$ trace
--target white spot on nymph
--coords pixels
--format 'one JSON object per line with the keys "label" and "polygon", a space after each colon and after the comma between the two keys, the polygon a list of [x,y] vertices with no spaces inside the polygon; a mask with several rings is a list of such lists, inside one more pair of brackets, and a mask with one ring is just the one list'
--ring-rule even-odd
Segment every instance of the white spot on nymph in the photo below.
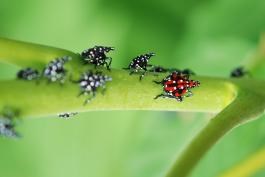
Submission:
{"label": "white spot on nymph", "polygon": [[178,88],[174,87],[174,91],[175,90]]}
{"label": "white spot on nymph", "polygon": [[174,83],[176,83],[175,79],[173,82]]}
{"label": "white spot on nymph", "polygon": [[62,63],[57,63],[58,68],[59,67],[62,67]]}
{"label": "white spot on nymph", "polygon": [[101,83],[97,81],[95,84],[95,87],[98,87],[100,84]]}
{"label": "white spot on nymph", "polygon": [[91,90],[91,86],[89,85],[87,85],[86,90],[90,91]]}
{"label": "white spot on nymph", "polygon": [[83,81],[79,84],[82,86],[83,86],[87,85],[87,81]]}

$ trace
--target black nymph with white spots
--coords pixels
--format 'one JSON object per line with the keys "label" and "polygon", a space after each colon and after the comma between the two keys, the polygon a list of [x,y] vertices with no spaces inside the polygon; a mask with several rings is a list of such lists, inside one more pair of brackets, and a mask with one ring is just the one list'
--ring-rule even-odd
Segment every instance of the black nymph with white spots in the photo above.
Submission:
{"label": "black nymph with white spots", "polygon": [[49,62],[45,68],[43,72],[43,76],[47,78],[50,82],[54,82],[58,81],[62,83],[63,83],[65,78],[66,72],[66,71],[64,67],[65,63],[72,59],[68,56],[63,56],[65,57],[57,58]]}
{"label": "black nymph with white spots", "polygon": [[98,71],[94,73],[92,71],[88,71],[88,72],[83,73],[78,81],[74,81],[72,82],[78,83],[81,89],[79,96],[84,94],[85,95],[90,94],[90,98],[87,98],[84,103],[85,104],[87,104],[90,100],[94,98],[98,89],[98,88],[102,88],[102,92],[104,93],[106,87],[105,86],[105,85],[107,81],[111,81],[113,79],[109,76],[105,75],[101,72],[98,72]]}
{"label": "black nymph with white spots", "polygon": [[29,68],[22,69],[17,72],[17,78],[23,80],[34,80],[39,78],[39,72],[37,70],[27,67]]}
{"label": "black nymph with white spots", "polygon": [[58,114],[58,116],[59,118],[68,119],[78,114],[78,112],[71,112],[67,113],[62,113]]}
{"label": "black nymph with white spots", "polygon": [[155,55],[154,53],[147,53],[147,54],[136,56],[138,57],[133,58],[128,67],[127,68],[123,68],[123,69],[128,70],[130,70],[130,74],[129,72],[130,76],[131,74],[139,72],[139,71],[142,72],[141,77],[140,75],[140,80],[142,79],[147,71],[147,67],[153,66],[149,64],[148,63],[151,57]]}
{"label": "black nymph with white spots", "polygon": [[1,136],[9,138],[17,138],[21,136],[16,132],[14,128],[15,126],[12,120],[8,118],[4,117],[0,117],[0,136]]}
{"label": "black nymph with white spots", "polygon": [[112,61],[112,59],[111,57],[107,57],[106,54],[111,51],[114,50],[114,47],[96,46],[92,47],[94,48],[90,48],[85,50],[81,53],[81,57],[87,62],[91,64],[95,65],[95,67],[99,66],[103,66],[106,65],[107,69],[110,70],[110,66]]}
{"label": "black nymph with white spots", "polygon": [[234,69],[233,69],[231,73],[230,72],[230,77],[234,78],[238,78],[246,76],[248,73],[248,75],[251,74],[247,71],[246,71],[244,67],[238,67]]}

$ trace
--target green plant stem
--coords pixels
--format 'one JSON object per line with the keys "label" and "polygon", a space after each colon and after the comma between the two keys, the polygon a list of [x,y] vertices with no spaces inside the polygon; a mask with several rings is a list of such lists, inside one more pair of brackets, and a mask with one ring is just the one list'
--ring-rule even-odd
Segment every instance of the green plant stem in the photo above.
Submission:
{"label": "green plant stem", "polygon": [[[174,164],[168,173],[166,177],[184,177],[188,175],[199,160],[222,136],[234,128],[244,122],[252,120],[264,112],[265,104],[265,82],[247,78],[239,79],[227,79],[197,76],[192,78],[201,82],[201,87],[193,89],[194,96],[185,99],[180,103],[173,99],[162,99],[153,100],[154,97],[162,92],[162,86],[151,82],[154,80],[160,81],[164,78],[166,74],[161,74],[157,77],[149,73],[142,81],[139,81],[139,75],[134,75],[130,76],[127,71],[113,69],[111,72],[99,67],[106,74],[112,77],[113,81],[107,83],[107,89],[104,95],[97,92],[96,98],[84,106],[83,103],[87,97],[83,96],[77,97],[80,91],[79,86],[68,81],[63,85],[56,83],[52,83],[48,84],[46,80],[40,80],[39,83],[16,80],[0,81],[0,110],[9,107],[19,110],[21,117],[51,115],[63,112],[77,112],[101,110],[152,110],[175,111],[189,111],[218,113],[200,133],[192,140],[190,144],[180,157]],[[36,67],[40,69],[44,67],[46,63],[55,58],[67,55],[72,56],[73,60],[67,65],[68,74],[76,78],[84,71],[91,69],[91,66],[83,65],[79,55],[66,50],[50,47],[0,38],[0,61],[11,63],[21,67]]]}
{"label": "green plant stem", "polygon": [[[153,110],[176,111],[189,111],[212,112],[217,112],[224,108],[234,97],[233,92],[230,93],[232,88],[226,81],[203,77],[196,77],[204,83],[200,88],[194,89],[194,96],[186,99],[180,103],[173,99],[163,99],[163,98],[155,100],[153,98],[162,92],[162,86],[152,83],[152,79],[156,79],[156,77],[146,78],[140,82],[139,80],[139,76],[129,76],[128,73],[114,70],[110,72],[113,79],[112,83],[107,83],[107,89],[104,95],[99,92],[91,102],[84,106],[83,103],[88,96],[77,96],[80,92],[78,84],[68,83],[62,85],[53,83],[49,84],[44,81],[38,84],[36,82],[18,81],[0,81],[0,109],[4,107],[13,107],[21,110],[21,116],[40,116],[50,114],[54,114],[62,112],[76,111],[81,112],[85,111],[106,110]],[[219,91],[215,89],[219,88],[218,87],[223,89]]]}
{"label": "green plant stem", "polygon": [[265,105],[264,94],[256,93],[251,92],[248,88],[252,87],[246,84],[244,88],[240,91],[238,97],[229,105],[212,119],[191,142],[173,165],[166,177],[177,177],[179,176],[184,177],[188,175],[196,164],[211,147],[223,136],[234,128],[240,125],[257,117],[265,111]]}
{"label": "green plant stem", "polygon": [[50,60],[55,58],[67,55],[73,57],[77,57],[77,54],[74,53],[70,51],[53,47],[26,42],[25,42],[14,40],[4,38],[0,38],[0,61],[9,63],[17,65],[23,67],[27,67],[31,66],[38,67],[43,67],[43,65],[47,64]]}
{"label": "green plant stem", "polygon": [[[56,114],[62,112],[76,111],[111,110],[157,110],[180,111],[218,112],[221,110],[233,100],[236,94],[236,88],[232,82],[227,79],[204,77],[199,76],[192,78],[201,81],[201,87],[193,89],[194,96],[190,98],[185,98],[185,101],[180,103],[173,99],[160,99],[154,100],[153,98],[162,92],[162,86],[151,82],[154,80],[160,81],[164,78],[165,74],[157,77],[149,73],[142,81],[139,81],[139,75],[134,75],[130,76],[127,71],[112,69],[111,72],[103,70],[105,74],[109,75],[113,78],[113,82],[107,83],[107,89],[104,95],[98,93],[96,97],[88,104],[84,106],[83,102],[88,97],[84,96],[76,97],[80,92],[79,86],[68,81],[63,85],[55,83],[47,84],[46,80],[41,80],[40,83],[15,80],[4,81],[0,81],[0,109],[4,107],[14,107],[21,110],[21,116],[25,117],[34,116],[40,116],[50,114]],[[49,61],[57,57],[68,55],[72,56],[72,61],[67,67],[69,75],[80,77],[79,74],[92,67],[83,64],[79,55],[66,50],[23,42],[0,38],[0,61],[11,63],[21,67],[26,67],[26,66],[43,68]]]}
{"label": "green plant stem", "polygon": [[[244,123],[252,120],[258,117],[264,113],[265,107],[265,95],[264,88],[265,82],[260,80],[256,80],[253,78],[246,79],[245,77],[241,79],[236,79],[230,80],[238,87],[237,94],[235,100],[213,118],[209,122],[199,133],[198,135],[194,137],[190,143],[180,155],[167,173],[165,177],[185,177],[189,175],[194,167],[198,162],[213,145],[220,140],[223,136],[234,128]],[[258,50],[254,56],[251,59],[246,67],[248,68],[250,72],[255,72],[256,69],[264,67],[265,61],[265,36],[263,35],[261,39],[260,45]]]}

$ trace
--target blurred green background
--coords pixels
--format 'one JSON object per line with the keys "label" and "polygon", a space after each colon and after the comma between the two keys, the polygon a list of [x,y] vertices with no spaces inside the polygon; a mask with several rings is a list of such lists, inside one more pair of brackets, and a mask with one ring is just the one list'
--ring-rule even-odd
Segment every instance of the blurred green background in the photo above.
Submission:
{"label": "blurred green background", "polygon": [[[181,69],[190,68],[200,75],[208,75],[222,77],[227,77],[232,69],[242,64],[256,50],[259,38],[265,27],[265,0],[204,0],[200,1],[192,0],[183,1],[177,0],[154,1],[88,0],[0,0],[0,36],[59,47],[79,52],[96,44],[113,46],[117,49],[112,54],[114,68],[125,67],[134,56],[151,51],[158,54],[152,59],[152,63],[170,67],[174,66]],[[0,177],[137,177],[160,177],[167,171],[171,163],[190,140],[207,122],[213,115],[197,113],[154,112],[144,111],[115,111],[111,112],[93,112],[81,114],[70,120],[60,120],[55,116],[47,118],[29,119],[25,120],[18,126],[18,130],[23,134],[23,138],[19,140],[0,139]],[[260,149],[265,148],[265,119],[260,119],[236,129],[220,141],[202,160],[192,173],[191,177],[212,177],[221,174],[247,158],[253,153]],[[13,79],[16,67],[0,63],[0,79]],[[265,176],[265,170],[257,172],[256,177]]]}

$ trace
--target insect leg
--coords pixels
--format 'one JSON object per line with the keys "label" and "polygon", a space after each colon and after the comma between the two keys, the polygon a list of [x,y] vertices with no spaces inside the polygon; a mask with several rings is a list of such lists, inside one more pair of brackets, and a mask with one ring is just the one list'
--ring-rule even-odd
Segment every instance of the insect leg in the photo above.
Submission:
{"label": "insect leg", "polygon": [[148,70],[144,67],[143,69],[144,71],[140,76],[139,80],[141,81],[142,79],[145,75],[147,71]]}
{"label": "insect leg", "polygon": [[166,95],[162,94],[160,94],[155,97],[153,98],[156,99],[162,97],[164,98]]}
{"label": "insect leg", "polygon": [[95,92],[91,92],[89,93],[93,95],[91,97],[86,99],[83,105],[84,105],[84,106],[92,100],[95,96]]}
{"label": "insect leg", "polygon": [[84,94],[88,92],[85,91],[82,91],[76,96],[79,97]]}
{"label": "insect leg", "polygon": [[189,89],[187,93],[185,96],[186,97],[191,97],[193,94]]}
{"label": "insect leg", "polygon": [[110,67],[112,62],[112,58],[111,57],[107,57],[106,60],[109,60],[109,63],[105,62],[108,70],[110,71]]}
{"label": "insect leg", "polygon": [[154,83],[159,84],[163,84],[163,81],[157,81],[153,80]]}
{"label": "insect leg", "polygon": [[184,74],[191,75],[195,75],[195,74],[192,70],[188,69],[185,69],[181,72]]}
{"label": "insect leg", "polygon": [[176,98],[174,96],[166,94],[161,94],[157,95],[154,99],[156,99],[160,97],[165,98]]}
{"label": "insect leg", "polygon": [[178,96],[177,98],[176,96],[177,101],[182,102],[183,101],[183,97],[182,96]]}
{"label": "insect leg", "polygon": [[136,72],[133,70],[128,74],[131,75]]}
{"label": "insect leg", "polygon": [[102,89],[101,93],[104,95],[106,91],[106,86],[104,85],[102,85]]}

